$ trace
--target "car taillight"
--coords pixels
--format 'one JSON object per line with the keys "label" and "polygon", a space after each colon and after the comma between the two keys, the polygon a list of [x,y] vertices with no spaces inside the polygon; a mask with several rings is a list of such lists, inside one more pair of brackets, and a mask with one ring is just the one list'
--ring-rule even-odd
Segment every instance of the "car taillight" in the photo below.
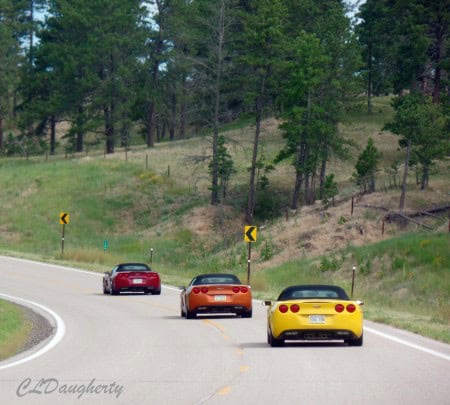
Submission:
{"label": "car taillight", "polygon": [[232,290],[234,293],[238,293],[239,291],[239,287],[233,287]]}
{"label": "car taillight", "polygon": [[194,287],[192,291],[196,294],[200,293],[201,289],[198,287]]}
{"label": "car taillight", "polygon": [[241,287],[240,291],[243,293],[247,293],[248,292],[248,288],[246,287]]}
{"label": "car taillight", "polygon": [[281,313],[286,313],[288,310],[288,306],[283,304],[278,307],[280,308],[278,308]]}
{"label": "car taillight", "polygon": [[344,305],[340,304],[337,304],[335,307],[336,312],[340,313],[344,311]]}
{"label": "car taillight", "polygon": [[346,308],[348,312],[352,313],[356,310],[356,306],[353,304],[348,304]]}
{"label": "car taillight", "polygon": [[301,307],[297,304],[292,304],[290,307],[291,312],[295,313],[299,312],[300,308]]}
{"label": "car taillight", "polygon": [[202,287],[201,290],[202,293],[207,293],[208,292],[208,288],[206,287]]}

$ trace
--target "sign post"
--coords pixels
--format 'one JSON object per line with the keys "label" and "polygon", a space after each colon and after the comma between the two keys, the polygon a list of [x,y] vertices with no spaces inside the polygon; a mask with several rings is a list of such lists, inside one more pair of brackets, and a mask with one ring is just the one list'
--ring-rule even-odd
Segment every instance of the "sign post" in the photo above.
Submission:
{"label": "sign post", "polygon": [[60,223],[62,226],[61,248],[61,253],[63,256],[64,252],[64,248],[65,234],[65,225],[69,223],[69,214],[65,212],[61,212],[60,215]]}
{"label": "sign post", "polygon": [[253,242],[256,242],[257,236],[257,227],[255,226],[245,226],[244,229],[244,241],[248,242],[248,250],[247,271],[247,285],[251,284],[250,283],[251,260],[251,246]]}
{"label": "sign post", "polygon": [[355,279],[356,266],[353,266],[352,269],[352,276],[351,293],[351,298],[353,298],[354,289]]}

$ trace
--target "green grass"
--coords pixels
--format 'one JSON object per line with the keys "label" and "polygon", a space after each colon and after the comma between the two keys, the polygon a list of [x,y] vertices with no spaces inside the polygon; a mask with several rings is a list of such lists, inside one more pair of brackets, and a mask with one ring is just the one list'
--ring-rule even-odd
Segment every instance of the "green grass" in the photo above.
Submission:
{"label": "green grass", "polygon": [[364,247],[351,247],[335,255],[335,259],[338,265],[331,270],[324,270],[321,265],[328,262],[319,257],[316,261],[306,260],[298,260],[285,263],[275,268],[256,274],[256,284],[264,286],[264,296],[274,299],[283,287],[290,284],[317,283],[335,283],[341,285],[350,293],[352,276],[352,267],[356,266],[356,274],[354,290],[354,297],[365,301],[366,315],[369,319],[386,323],[450,343],[450,233],[443,234],[420,234],[406,235]]}
{"label": "green grass", "polygon": [[22,313],[19,307],[9,302],[0,299],[0,361],[17,353],[26,341],[31,326],[23,319]]}

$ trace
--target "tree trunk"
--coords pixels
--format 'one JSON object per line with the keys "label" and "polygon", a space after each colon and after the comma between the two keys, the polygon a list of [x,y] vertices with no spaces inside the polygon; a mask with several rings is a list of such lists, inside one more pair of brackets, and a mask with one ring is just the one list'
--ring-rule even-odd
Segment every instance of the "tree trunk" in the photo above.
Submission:
{"label": "tree trunk", "polygon": [[[214,105],[213,128],[212,157],[211,189],[211,204],[216,205],[220,202],[218,182],[219,178],[218,155],[219,122],[220,104],[221,96],[220,89],[223,65],[223,50],[225,34],[225,14],[224,3],[222,2],[220,7],[219,18],[217,56],[216,74],[214,92]],[[225,197],[225,185],[223,191],[223,197]]]}
{"label": "tree trunk", "polygon": [[320,178],[319,195],[319,199],[322,200],[324,195],[324,187],[326,174],[327,160],[327,156],[324,156],[322,159],[321,169],[320,174]]}
{"label": "tree trunk", "polygon": [[167,126],[167,122],[166,119],[164,119],[162,120],[161,129],[161,134],[160,136],[161,140],[164,140],[166,135]]}
{"label": "tree trunk", "polygon": [[154,103],[152,100],[149,104],[147,111],[146,130],[147,130],[146,135],[146,139],[147,147],[154,147]]}
{"label": "tree trunk", "polygon": [[403,178],[401,188],[401,193],[399,207],[400,212],[404,209],[406,196],[406,191],[407,181],[409,166],[410,154],[412,142],[410,139],[408,139],[406,155],[405,160],[405,164]]}
{"label": "tree trunk", "polygon": [[[368,52],[368,72],[367,93],[367,108],[368,114],[372,114],[372,86],[373,88],[372,79],[372,43],[373,42],[369,41]],[[369,38],[371,34],[372,33],[369,33]]]}
{"label": "tree trunk", "polygon": [[[158,37],[156,41],[155,54],[154,62],[151,71],[153,91],[158,91],[159,83],[159,72],[160,62],[163,46],[163,40],[164,22],[163,17],[164,13],[162,9],[162,1],[156,0],[155,4],[157,8],[157,13],[156,13],[158,28]],[[156,122],[155,115],[155,104],[154,95],[150,95],[150,100],[147,108],[146,129],[146,139],[147,147],[154,147],[154,137]]]}
{"label": "tree trunk", "polygon": [[29,34],[29,63],[31,67],[33,63],[33,51],[34,43],[33,45],[34,33],[34,0],[30,0],[30,7],[29,11],[30,13],[29,20],[30,26],[29,24],[30,29]]}
{"label": "tree trunk", "polygon": [[180,109],[179,130],[179,138],[183,140],[186,136],[186,110],[187,112],[185,89],[186,83],[185,79],[184,81],[183,79],[181,93],[182,91],[181,98]]}
{"label": "tree trunk", "polygon": [[169,132],[169,138],[171,141],[175,139],[176,118],[176,110],[177,110],[176,106],[177,100],[176,95],[174,89],[174,93],[172,95],[171,116],[171,118]]}
{"label": "tree trunk", "polygon": [[422,173],[421,186],[421,190],[425,190],[428,184],[429,173],[429,169],[428,166],[424,166],[423,169]]}
{"label": "tree trunk", "polygon": [[256,178],[256,167],[258,152],[258,147],[260,134],[262,115],[262,103],[261,96],[258,96],[256,102],[256,125],[252,157],[252,162],[250,172],[249,190],[248,199],[247,209],[245,218],[247,224],[252,224],[253,220],[254,211],[256,203],[255,176]]}
{"label": "tree trunk", "polygon": [[300,195],[300,191],[302,186],[303,180],[303,175],[300,171],[296,171],[296,177],[295,181],[294,190],[292,198],[291,208],[294,210],[298,209]]}
{"label": "tree trunk", "polygon": [[307,173],[305,175],[305,203],[308,204],[309,204],[309,200],[310,186],[310,175],[311,174]]}
{"label": "tree trunk", "polygon": [[[312,206],[315,202],[316,198],[316,177],[317,179],[316,173],[313,172],[310,176],[307,177],[309,181],[308,190],[309,191],[304,193],[307,195],[307,204]],[[305,185],[306,187],[306,182]]]}
{"label": "tree trunk", "polygon": [[106,145],[106,154],[110,154],[114,153],[115,144],[114,137],[114,129],[113,118],[114,106],[112,105],[110,106],[105,108],[104,113],[105,123]]}
{"label": "tree trunk", "polygon": [[303,173],[300,169],[304,162],[305,156],[305,144],[301,143],[298,148],[297,153],[295,165],[296,175],[292,200],[291,208],[295,211],[298,207],[300,195],[300,191],[303,183],[304,178]]}
{"label": "tree trunk", "polygon": [[76,152],[82,152],[84,147],[84,128],[83,130],[84,122],[84,117],[83,119],[84,110],[82,106],[79,106],[78,109],[77,125],[76,142]]}
{"label": "tree trunk", "polygon": [[0,106],[0,153],[3,149],[3,116],[1,104]]}
{"label": "tree trunk", "polygon": [[374,193],[375,191],[375,177],[372,173],[372,175],[370,175],[369,186],[369,191],[370,193]]}
{"label": "tree trunk", "polygon": [[442,16],[439,16],[434,28],[434,37],[433,52],[432,56],[433,64],[435,70],[434,85],[432,95],[432,99],[433,103],[438,104],[440,101],[440,97],[442,82],[441,83],[442,75],[442,71],[441,66],[445,51],[445,39],[448,30],[448,26],[443,20]]}
{"label": "tree trunk", "polygon": [[54,115],[53,114],[50,118],[50,154],[53,155],[55,154],[56,142],[56,119]]}

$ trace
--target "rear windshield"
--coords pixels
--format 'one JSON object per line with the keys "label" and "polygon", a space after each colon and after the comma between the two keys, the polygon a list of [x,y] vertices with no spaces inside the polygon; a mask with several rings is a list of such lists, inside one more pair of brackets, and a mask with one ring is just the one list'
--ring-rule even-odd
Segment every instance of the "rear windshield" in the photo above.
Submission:
{"label": "rear windshield", "polygon": [[144,264],[125,264],[127,265],[122,265],[118,267],[117,272],[137,271],[150,271],[150,268]]}
{"label": "rear windshield", "polygon": [[342,288],[334,286],[316,286],[312,285],[310,286],[295,286],[286,288],[279,296],[278,301],[288,300],[295,299],[338,299],[349,300],[348,296]]}
{"label": "rear windshield", "polygon": [[233,275],[208,275],[206,276],[199,276],[193,279],[191,283],[191,285],[195,285],[216,284],[241,284],[241,283],[238,277]]}

